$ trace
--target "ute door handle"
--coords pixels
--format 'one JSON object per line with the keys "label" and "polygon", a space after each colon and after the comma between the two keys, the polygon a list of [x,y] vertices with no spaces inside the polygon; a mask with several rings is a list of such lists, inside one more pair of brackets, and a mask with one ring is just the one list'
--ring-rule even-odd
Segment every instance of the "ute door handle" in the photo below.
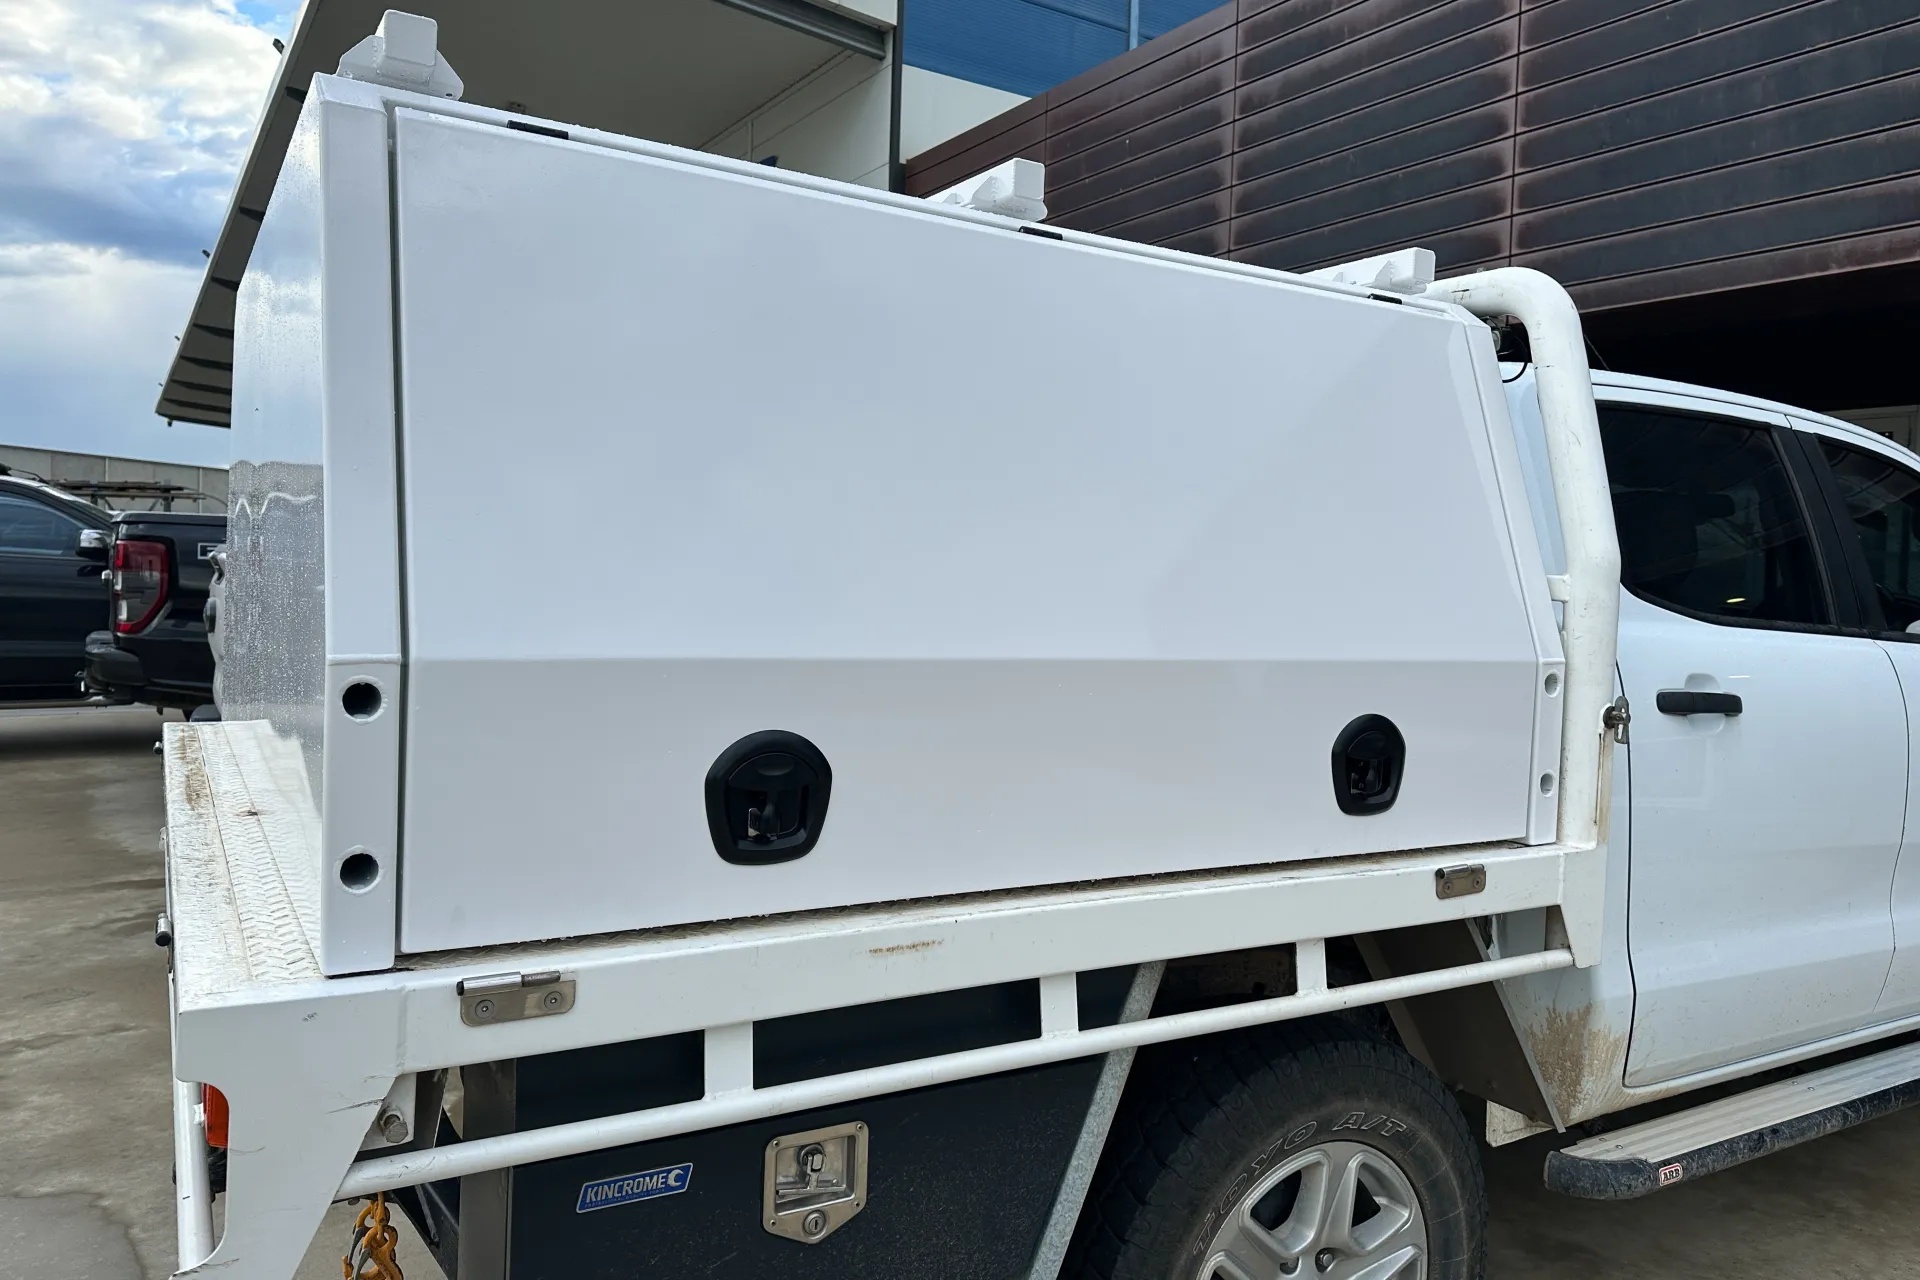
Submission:
{"label": "ute door handle", "polygon": [[1735,717],[1743,713],[1743,704],[1740,695],[1725,693],[1674,689],[1658,691],[1656,699],[1657,710],[1664,714],[1674,715],[1719,714]]}

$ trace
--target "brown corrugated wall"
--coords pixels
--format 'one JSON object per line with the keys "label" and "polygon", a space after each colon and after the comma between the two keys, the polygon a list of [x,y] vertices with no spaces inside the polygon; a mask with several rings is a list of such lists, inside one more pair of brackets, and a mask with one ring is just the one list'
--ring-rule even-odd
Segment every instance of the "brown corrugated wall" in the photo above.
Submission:
{"label": "brown corrugated wall", "polygon": [[926,195],[1002,160],[1021,155],[1047,163],[1050,223],[1296,270],[1416,243],[1435,250],[1445,273],[1496,264],[1534,265],[1560,278],[1591,311],[1920,261],[1920,0],[1238,0],[1049,92],[907,163],[907,191]]}

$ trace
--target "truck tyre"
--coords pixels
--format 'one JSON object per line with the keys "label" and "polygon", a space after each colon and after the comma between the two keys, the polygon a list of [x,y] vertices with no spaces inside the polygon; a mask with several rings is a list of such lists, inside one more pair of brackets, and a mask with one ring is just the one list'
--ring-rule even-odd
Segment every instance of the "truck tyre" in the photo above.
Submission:
{"label": "truck tyre", "polygon": [[1484,1267],[1485,1190],[1477,1143],[1456,1101],[1435,1076],[1400,1048],[1345,1023],[1285,1025],[1175,1045],[1157,1055],[1143,1055],[1114,1128],[1078,1234],[1079,1276],[1097,1280],[1480,1280]]}

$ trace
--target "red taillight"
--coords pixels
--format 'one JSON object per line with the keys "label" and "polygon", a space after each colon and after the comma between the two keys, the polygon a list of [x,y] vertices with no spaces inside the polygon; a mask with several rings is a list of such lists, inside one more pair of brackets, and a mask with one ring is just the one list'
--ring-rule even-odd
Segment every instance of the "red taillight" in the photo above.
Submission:
{"label": "red taillight", "polygon": [[165,603],[168,587],[167,548],[163,543],[138,540],[122,540],[115,543],[111,578],[113,631],[122,634],[138,632],[152,621]]}
{"label": "red taillight", "polygon": [[203,1105],[206,1139],[210,1147],[225,1148],[229,1145],[229,1110],[227,1101],[222,1093],[212,1085],[203,1085]]}

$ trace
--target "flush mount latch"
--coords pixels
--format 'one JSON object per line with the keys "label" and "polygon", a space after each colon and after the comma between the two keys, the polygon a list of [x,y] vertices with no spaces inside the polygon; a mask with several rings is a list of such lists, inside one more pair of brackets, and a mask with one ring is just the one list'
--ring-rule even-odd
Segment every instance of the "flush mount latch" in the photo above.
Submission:
{"label": "flush mount latch", "polygon": [[466,1025],[480,1027],[506,1022],[566,1013],[574,1006],[576,981],[563,978],[557,970],[530,973],[511,972],[464,979],[458,984],[461,1018]]}
{"label": "flush mount latch", "polygon": [[745,865],[761,865],[792,860],[806,855],[819,840],[831,795],[832,771],[823,753],[808,739],[787,731],[763,731],[746,736],[728,747],[713,764],[705,780],[705,800],[710,833],[717,853],[728,862]]}
{"label": "flush mount latch", "polygon": [[1385,813],[1395,802],[1403,780],[1407,751],[1404,737],[1393,721],[1382,715],[1370,714],[1355,718],[1342,729],[1332,747],[1332,778],[1336,801],[1342,812],[1356,817]]}
{"label": "flush mount latch", "polygon": [[767,1232],[809,1244],[818,1243],[863,1210],[867,1196],[868,1134],[865,1123],[853,1122],[777,1137],[766,1148],[763,1194],[763,1223]]}

